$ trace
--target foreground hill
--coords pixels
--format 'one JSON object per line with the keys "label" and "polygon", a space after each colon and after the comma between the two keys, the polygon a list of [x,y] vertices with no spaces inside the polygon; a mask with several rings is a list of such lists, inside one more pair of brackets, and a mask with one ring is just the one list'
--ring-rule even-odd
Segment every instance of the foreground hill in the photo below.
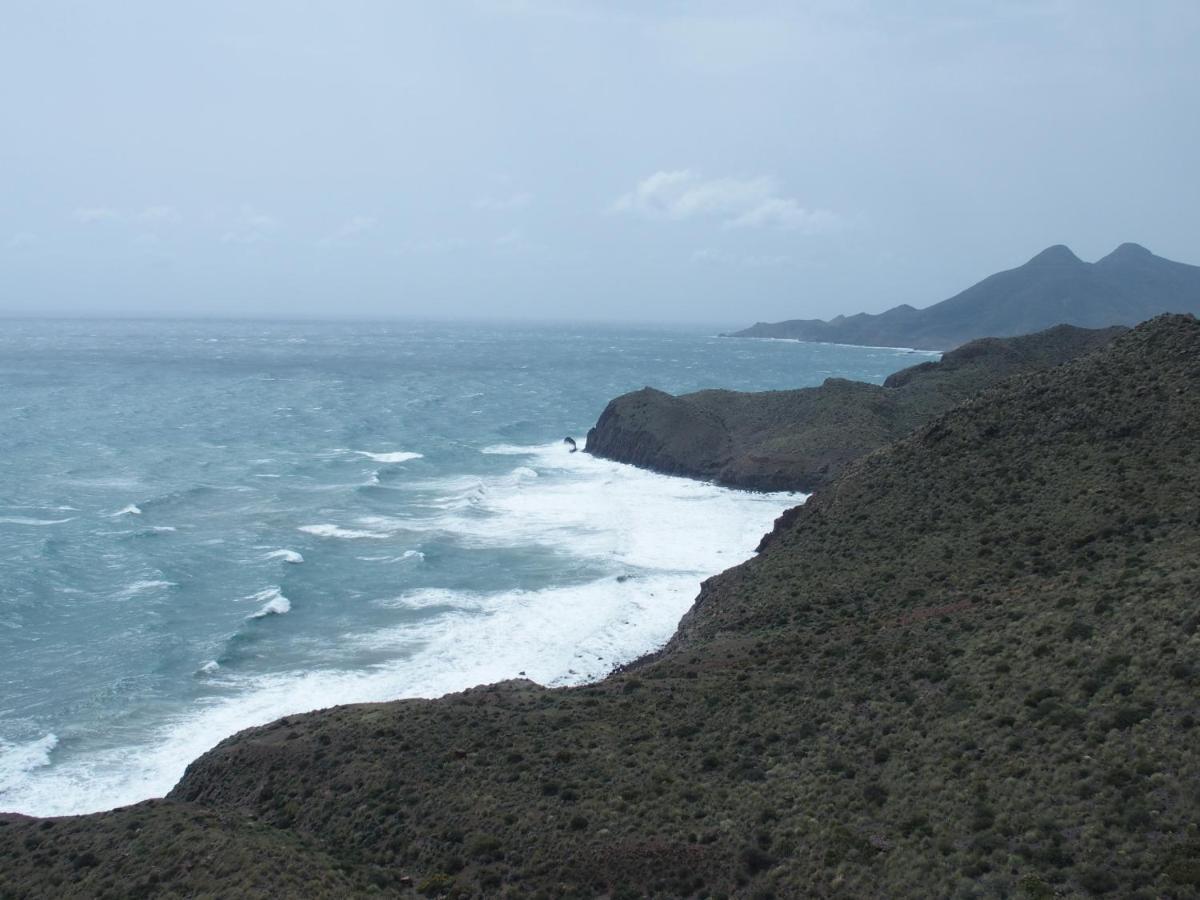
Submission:
{"label": "foreground hill", "polygon": [[948,349],[985,335],[1008,336],[1041,330],[1059,322],[1090,328],[1131,325],[1165,312],[1200,314],[1200,267],[1164,259],[1136,244],[1125,243],[1096,263],[1085,263],[1064,245],[1051,246],[1020,267],[994,274],[953,297],[921,310],[905,304],[877,315],[861,314],[829,320],[794,320],[777,323],[760,323],[730,336],[737,337],[768,337],[876,346]]}
{"label": "foreground hill", "polygon": [[343,896],[352,892],[467,896],[1012,897],[1094,896],[1187,898],[1200,893],[1200,755],[1195,753],[1200,687],[1200,323],[1189,317],[1162,317],[1063,367],[1015,376],[861,461],[778,522],[756,558],[708,581],[669,645],[656,657],[590,686],[558,691],[514,681],[436,700],[341,707],[286,719],[233,736],[194,763],[168,799],[93,816],[0,825],[0,892],[7,896],[288,895]]}
{"label": "foreground hill", "polygon": [[926,362],[891,375],[882,386],[842,379],[827,379],[820,387],[768,392],[702,391],[677,397],[648,387],[611,400],[587,438],[587,452],[669,474],[684,475],[748,489],[810,491],[834,477],[848,462],[897,439],[988,386],[1016,373],[1054,366],[1106,344],[1125,329],[1090,330],[1058,325],[1041,333],[1013,338],[977,340],[945,355],[939,362]]}

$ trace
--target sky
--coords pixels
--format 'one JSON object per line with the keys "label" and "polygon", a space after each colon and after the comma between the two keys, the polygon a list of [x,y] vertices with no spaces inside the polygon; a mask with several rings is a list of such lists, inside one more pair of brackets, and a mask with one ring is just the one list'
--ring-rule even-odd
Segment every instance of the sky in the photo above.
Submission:
{"label": "sky", "polygon": [[547,0],[309,0],[62,2],[58,0],[6,0],[0,10],[0,315],[502,318],[743,324],[934,303],[1057,242],[1092,260],[1131,240],[1169,258],[1200,264],[1200,4],[1192,0],[1102,0],[718,2]]}

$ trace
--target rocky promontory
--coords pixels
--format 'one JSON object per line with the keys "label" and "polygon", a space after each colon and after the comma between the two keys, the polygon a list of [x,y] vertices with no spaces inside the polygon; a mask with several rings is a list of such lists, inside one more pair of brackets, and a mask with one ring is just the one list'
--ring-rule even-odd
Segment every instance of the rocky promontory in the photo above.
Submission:
{"label": "rocky promontory", "polygon": [[1054,366],[1105,345],[1125,328],[1092,330],[1061,325],[1039,333],[1011,338],[984,338],[944,355],[940,361],[923,363],[893,374],[881,385],[829,378],[819,387],[763,392],[708,390],[676,396],[648,387],[611,400],[587,438],[586,452],[667,474],[682,475],[747,489],[810,491],[834,477],[847,463],[897,439],[988,386],[1017,373]]}
{"label": "rocky promontory", "polygon": [[591,685],[551,691],[521,680],[436,699],[339,707],[291,717],[232,736],[195,762],[167,798],[92,816],[0,822],[0,895],[6,897],[343,896],[509,897],[1109,897],[1182,900],[1200,893],[1200,756],[1196,752],[1200,690],[1200,322],[1177,315],[1156,319],[1065,365],[1018,374],[925,423],[909,436],[848,465],[799,509],[781,518],[759,556],[706,582],[671,643],[654,659]]}

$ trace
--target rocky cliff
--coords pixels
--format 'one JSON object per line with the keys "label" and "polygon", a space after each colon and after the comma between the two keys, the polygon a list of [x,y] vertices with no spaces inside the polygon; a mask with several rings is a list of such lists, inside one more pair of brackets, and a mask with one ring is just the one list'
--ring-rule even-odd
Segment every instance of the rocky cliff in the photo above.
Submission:
{"label": "rocky cliff", "polygon": [[235,735],[195,762],[168,798],[101,815],[0,823],[0,893],[6,897],[368,895],[575,897],[1196,897],[1200,887],[1200,756],[1195,753],[1200,700],[1200,322],[1164,316],[1065,366],[1016,375],[853,464],[778,523],[759,556],[707,582],[669,647],[653,660],[589,686],[559,691],[513,681],[444,698],[336,708],[293,717]]}
{"label": "rocky cliff", "polygon": [[982,389],[1016,373],[1057,365],[1109,343],[1123,328],[1093,330],[1060,325],[1040,333],[1013,338],[977,340],[945,355],[940,361],[920,364],[890,376],[883,386],[830,378],[821,387],[756,393],[709,390],[676,397],[648,387],[612,400],[588,434],[586,449],[593,454],[669,474],[689,476],[745,489],[810,491],[834,477],[848,462],[899,438]]}

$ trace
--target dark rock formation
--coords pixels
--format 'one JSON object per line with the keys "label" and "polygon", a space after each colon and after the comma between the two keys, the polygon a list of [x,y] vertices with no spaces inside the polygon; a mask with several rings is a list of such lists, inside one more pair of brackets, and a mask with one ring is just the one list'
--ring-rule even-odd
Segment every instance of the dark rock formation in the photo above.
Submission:
{"label": "dark rock formation", "polygon": [[586,452],[668,474],[683,475],[749,489],[810,491],[834,477],[845,464],[912,431],[915,427],[995,382],[1019,372],[1054,366],[1106,344],[1125,329],[1090,330],[1058,325],[1041,333],[1014,338],[977,340],[945,355],[941,361],[923,363],[891,375],[882,386],[830,378],[821,387],[756,393],[710,390],[676,397],[648,387],[611,401],[587,436]]}
{"label": "dark rock formation", "polygon": [[1082,261],[1068,248],[1059,244],[1043,251],[1022,266],[993,275],[953,297],[921,310],[905,304],[876,315],[862,313],[828,320],[793,320],[776,323],[760,323],[730,336],[737,337],[768,337],[864,345],[948,349],[985,335],[1008,336],[1038,331],[1058,322],[1091,328],[1134,324],[1164,312],[1200,314],[1200,267],[1164,259],[1136,244],[1125,243],[1093,265]]}
{"label": "dark rock formation", "polygon": [[0,824],[0,893],[6,897],[367,895],[582,897],[1195,897],[1200,889],[1200,756],[1195,752],[1200,698],[1200,322],[1164,316],[1065,366],[1015,376],[852,465],[779,523],[761,555],[707,582],[672,642],[656,659],[587,687],[557,691],[513,681],[444,698],[336,708],[294,717],[235,735],[195,762],[169,798],[94,816]]}

